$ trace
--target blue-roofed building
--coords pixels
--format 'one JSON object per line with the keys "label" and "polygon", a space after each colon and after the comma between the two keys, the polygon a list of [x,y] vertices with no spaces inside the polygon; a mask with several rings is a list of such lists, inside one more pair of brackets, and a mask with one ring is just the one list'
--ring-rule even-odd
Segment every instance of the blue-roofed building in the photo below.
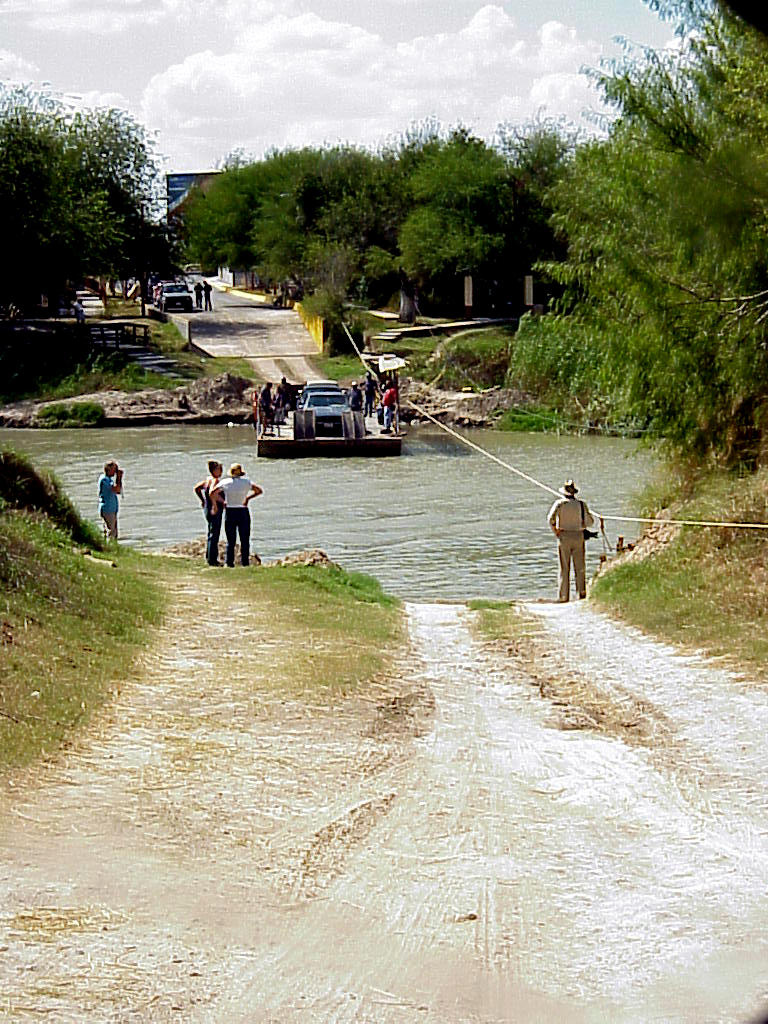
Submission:
{"label": "blue-roofed building", "polygon": [[216,171],[202,172],[166,174],[167,210],[167,214],[169,218],[180,213],[182,206],[190,191],[195,186],[205,191],[220,172]]}

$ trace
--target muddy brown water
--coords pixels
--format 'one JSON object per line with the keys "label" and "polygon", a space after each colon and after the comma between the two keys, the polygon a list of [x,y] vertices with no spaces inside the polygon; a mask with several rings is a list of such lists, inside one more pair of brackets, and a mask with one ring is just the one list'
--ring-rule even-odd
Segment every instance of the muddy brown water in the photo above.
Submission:
{"label": "muddy brown water", "polygon": [[[29,455],[35,463],[54,470],[82,514],[96,522],[96,482],[106,456],[113,455],[126,470],[120,522],[122,540],[152,551],[202,535],[203,519],[192,488],[206,473],[206,459],[217,456],[225,465],[238,460],[265,491],[253,509],[253,547],[263,558],[273,559],[303,548],[321,548],[346,568],[374,574],[391,593],[416,599],[529,598],[552,596],[556,580],[555,549],[546,521],[552,497],[433,428],[412,430],[400,459],[256,460],[254,431],[249,427],[186,427],[61,431],[0,430],[0,446],[11,446]],[[652,470],[653,459],[632,440],[471,431],[467,436],[502,459],[555,489],[571,476],[579,483],[585,501],[606,514],[631,514],[633,498]],[[637,528],[610,523],[607,532],[612,545],[619,531],[631,540]],[[588,568],[595,570],[602,548],[599,539],[588,543]]]}

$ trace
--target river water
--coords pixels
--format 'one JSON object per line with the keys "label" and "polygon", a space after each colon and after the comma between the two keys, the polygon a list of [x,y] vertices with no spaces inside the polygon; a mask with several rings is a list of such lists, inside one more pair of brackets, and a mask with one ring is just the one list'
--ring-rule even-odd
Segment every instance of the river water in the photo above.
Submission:
{"label": "river water", "polygon": [[[239,425],[231,428],[214,426],[45,431],[0,429],[0,447],[11,447],[28,455],[36,465],[53,470],[82,514],[96,523],[96,481],[107,456],[113,455],[125,470],[120,526],[122,541],[153,551],[203,535],[204,519],[191,488],[205,475],[207,458],[218,457],[226,466],[238,460],[265,494],[250,506],[253,514],[252,546],[265,561],[305,548],[320,548],[346,568],[373,574],[392,594],[424,600],[531,599],[556,595],[556,546],[545,519],[553,497],[435,429],[413,428],[398,459],[256,460],[253,428]],[[587,504],[607,515],[631,514],[633,499],[653,469],[652,457],[637,450],[637,442],[611,438],[499,433],[474,430],[467,435],[476,443],[552,488],[574,477]],[[595,571],[602,546],[599,539],[588,542],[588,572]],[[619,531],[630,541],[637,528],[608,523],[608,535],[613,545]]]}

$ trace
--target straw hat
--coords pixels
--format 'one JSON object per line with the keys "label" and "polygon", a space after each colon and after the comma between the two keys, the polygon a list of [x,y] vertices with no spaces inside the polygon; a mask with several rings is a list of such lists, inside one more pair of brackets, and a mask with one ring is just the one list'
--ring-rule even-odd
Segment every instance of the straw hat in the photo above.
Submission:
{"label": "straw hat", "polygon": [[560,489],[560,494],[566,497],[572,497],[579,492],[573,480],[569,478]]}
{"label": "straw hat", "polygon": [[233,463],[230,467],[230,477],[239,477],[244,475],[244,471],[242,465],[239,463]]}

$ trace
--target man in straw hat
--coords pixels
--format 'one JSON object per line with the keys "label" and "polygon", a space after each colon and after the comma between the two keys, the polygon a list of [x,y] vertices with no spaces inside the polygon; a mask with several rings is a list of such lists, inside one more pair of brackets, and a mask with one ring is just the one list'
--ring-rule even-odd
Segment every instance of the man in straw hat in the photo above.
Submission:
{"label": "man in straw hat", "polygon": [[578,489],[572,480],[567,480],[559,492],[562,496],[555,501],[550,510],[548,517],[549,525],[558,540],[559,572],[559,602],[569,601],[570,581],[570,564],[573,563],[577,591],[580,599],[586,597],[585,543],[584,530],[593,524],[594,520],[585,503],[577,498]]}
{"label": "man in straw hat", "polygon": [[242,566],[248,566],[250,559],[250,513],[248,507],[249,501],[263,493],[262,489],[253,483],[246,475],[240,463],[233,463],[230,468],[229,476],[219,480],[209,493],[214,513],[220,506],[222,496],[226,502],[224,529],[227,540],[226,563],[227,567],[234,567],[235,545],[239,534]]}

